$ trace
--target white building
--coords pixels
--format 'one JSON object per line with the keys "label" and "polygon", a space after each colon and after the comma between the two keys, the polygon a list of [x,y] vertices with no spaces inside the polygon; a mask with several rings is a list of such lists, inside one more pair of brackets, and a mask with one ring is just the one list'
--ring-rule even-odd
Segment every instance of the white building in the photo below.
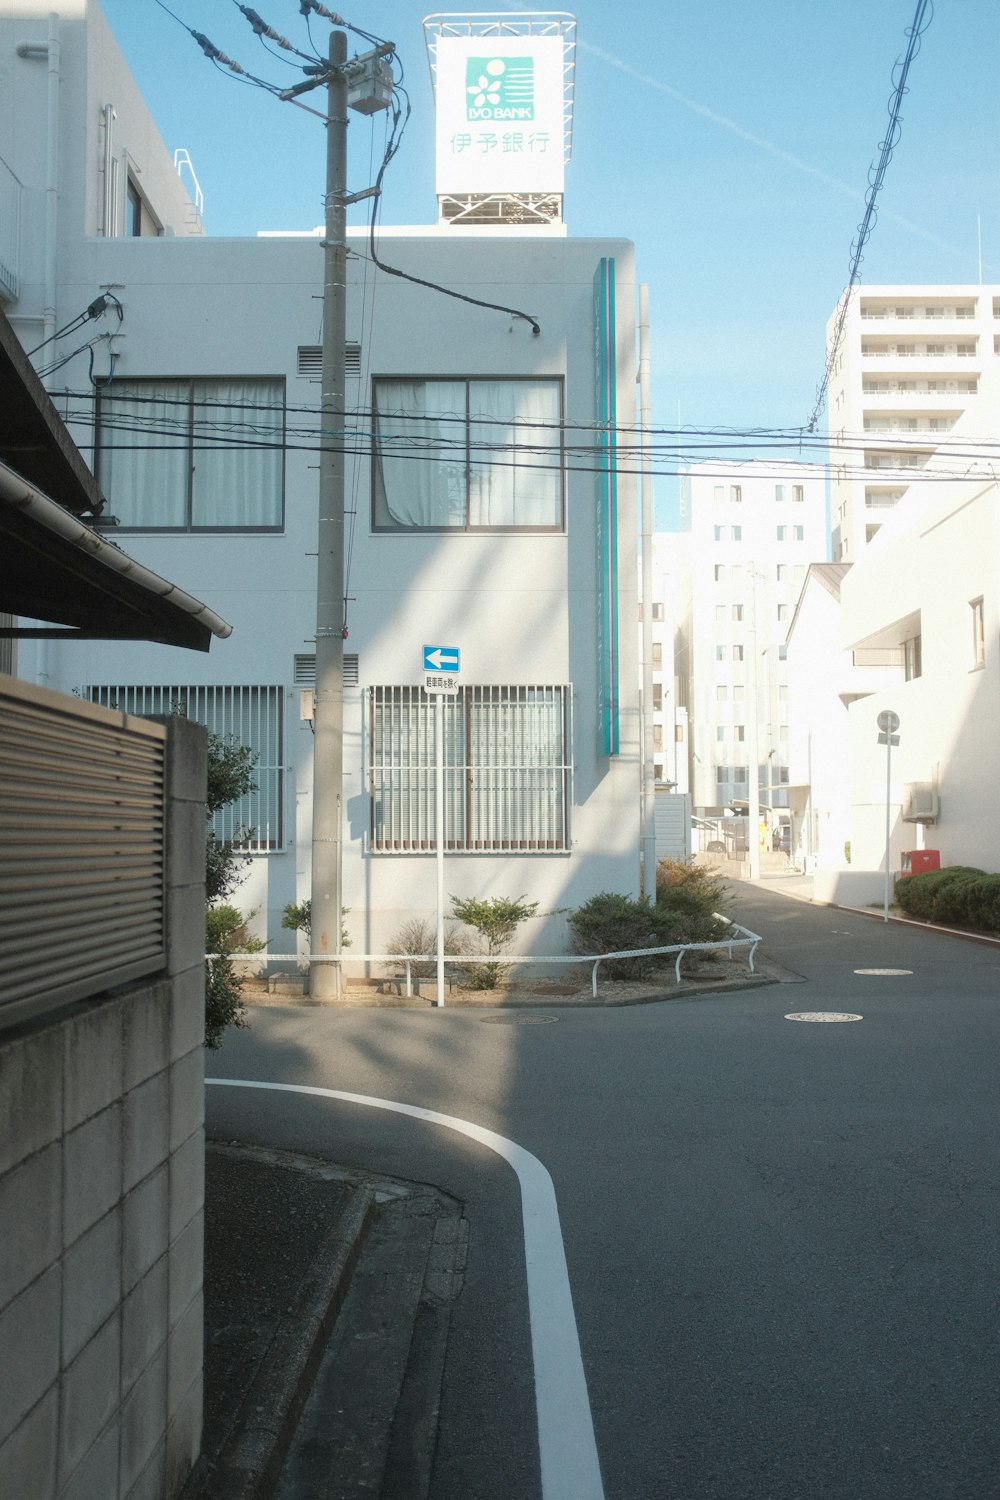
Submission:
{"label": "white building", "polygon": [[[457,896],[527,896],[545,911],[573,908],[601,889],[637,894],[640,802],[637,672],[634,619],[637,615],[634,481],[614,474],[613,435],[596,466],[565,461],[566,434],[635,423],[635,255],[625,240],[572,240],[551,205],[546,223],[467,228],[461,220],[379,234],[379,258],[413,276],[531,313],[539,325],[375,270],[359,231],[349,258],[346,442],[349,560],[345,607],[344,905],[354,953],[386,952],[403,919],[434,913],[433,707],[423,690],[423,646],[459,647],[462,689],[446,706],[446,891]],[[275,950],[293,941],[279,926],[283,906],[309,896],[313,735],[299,705],[314,670],[318,452],[320,448],[318,312],[324,262],[317,238],[223,240],[206,237],[94,1],[76,0],[52,23],[23,0],[0,19],[0,173],[20,207],[20,230],[0,255],[9,317],[30,350],[110,290],[114,299],[79,339],[98,333],[91,381],[84,353],[52,378],[76,439],[91,457],[128,551],[212,606],[234,625],[232,639],[196,662],[166,647],[81,641],[21,643],[20,675],[141,713],[177,706],[257,750],[259,790],[234,816],[254,829],[251,876],[237,898]],[[527,934],[529,950],[565,951],[565,917],[555,916]],[[69,352],[59,338],[35,362]],[[57,134],[59,153],[44,150],[49,129]]]}
{"label": "white building", "polygon": [[785,640],[807,565],[826,557],[825,476],[821,466],[754,461],[725,472],[716,462],[693,466],[682,480],[681,501],[689,588],[678,630],[678,673],[690,720],[691,754],[690,784],[696,814],[711,817],[737,801],[749,801],[751,773],[756,776],[761,807],[787,809],[789,772],[788,703]]}
{"label": "white building", "polygon": [[[947,459],[938,453],[928,466],[934,482],[913,482],[903,505],[894,509],[860,559],[839,577],[839,604],[832,588],[825,599],[812,576],[800,601],[788,650],[795,699],[793,780],[803,782],[804,850],[816,854],[818,895],[865,904],[883,898],[888,820],[888,871],[899,872],[912,851],[934,851],[942,865],[967,864],[990,870],[1000,869],[995,836],[1000,814],[1000,679],[995,658],[1000,631],[1000,488],[990,475],[949,480]],[[980,433],[1000,406],[1000,366],[984,371],[978,404],[956,421],[956,439]],[[896,723],[893,743],[887,746],[880,716]],[[843,844],[849,845],[849,868],[845,868]]]}
{"label": "white building", "polygon": [[[848,304],[828,390],[828,418],[831,443],[831,505],[832,553],[834,561],[857,562],[893,507],[908,498],[908,484],[938,450],[942,456],[956,439],[955,427],[962,414],[976,407],[984,379],[1000,358],[1000,285],[878,285],[854,292]],[[827,341],[830,348],[844,308],[841,302],[828,323]],[[962,431],[966,441],[976,433],[966,423]],[[988,425],[980,436],[990,436]]]}

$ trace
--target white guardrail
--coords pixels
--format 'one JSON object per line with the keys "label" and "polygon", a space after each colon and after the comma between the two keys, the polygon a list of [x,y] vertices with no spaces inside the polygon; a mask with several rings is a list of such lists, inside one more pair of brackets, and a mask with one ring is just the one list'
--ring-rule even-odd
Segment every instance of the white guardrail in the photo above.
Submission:
{"label": "white guardrail", "polygon": [[[606,961],[671,954],[676,954],[675,980],[679,985],[681,963],[685,952],[727,950],[732,960],[736,948],[745,948],[749,973],[754,974],[754,956],[762,937],[735,923],[730,923],[731,933],[739,935],[702,943],[687,943],[587,955],[571,954],[555,956],[443,954],[443,964],[464,965],[501,964],[507,966],[530,964],[553,965],[592,964],[591,982],[593,998],[597,998],[599,966]],[[298,955],[258,953],[254,954],[207,954],[206,958],[226,957],[235,962],[284,963],[316,962],[327,963],[357,962],[364,963],[394,963],[405,967],[405,995],[412,996],[412,964],[417,963],[437,963],[437,954],[360,954],[347,950],[338,955],[310,955],[301,960]]]}

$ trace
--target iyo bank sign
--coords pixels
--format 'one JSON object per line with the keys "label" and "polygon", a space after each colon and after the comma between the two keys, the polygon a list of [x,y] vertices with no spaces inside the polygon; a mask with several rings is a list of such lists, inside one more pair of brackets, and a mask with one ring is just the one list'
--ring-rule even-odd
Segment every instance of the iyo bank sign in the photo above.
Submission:
{"label": "iyo bank sign", "polygon": [[468,193],[562,193],[564,177],[564,42],[560,36],[484,36],[441,37],[437,46],[436,79],[437,189],[438,195]]}

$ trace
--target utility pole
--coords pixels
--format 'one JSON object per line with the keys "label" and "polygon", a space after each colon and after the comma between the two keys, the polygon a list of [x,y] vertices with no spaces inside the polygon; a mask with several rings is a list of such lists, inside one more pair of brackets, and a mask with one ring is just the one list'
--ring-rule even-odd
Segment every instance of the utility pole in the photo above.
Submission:
{"label": "utility pole", "polygon": [[367,114],[389,105],[392,87],[382,60],[395,49],[391,42],[347,63],[347,34],[335,30],[330,35],[328,67],[307,81],[281,93],[286,101],[325,83],[328,89],[321,411],[315,659],[311,912],[309,995],[315,1000],[336,1001],[342,997],[343,819],[343,648],[345,611],[344,530],[345,473],[346,211],[348,204],[371,195],[371,189],[352,196],[346,192],[348,106]]}
{"label": "utility pole", "polygon": [[315,1000],[339,1000],[344,990],[341,964],[343,785],[343,696],[345,428],[347,79],[344,70],[347,40],[344,32],[332,31],[329,46],[321,407],[316,615],[310,968],[309,994]]}

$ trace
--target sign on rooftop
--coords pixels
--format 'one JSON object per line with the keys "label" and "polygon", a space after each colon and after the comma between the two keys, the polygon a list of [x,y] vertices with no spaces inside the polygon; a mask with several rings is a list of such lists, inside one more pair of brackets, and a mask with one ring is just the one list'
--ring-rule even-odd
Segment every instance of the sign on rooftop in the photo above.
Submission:
{"label": "sign on rooftop", "polygon": [[558,35],[441,35],[436,40],[435,77],[438,196],[473,193],[562,193],[564,178],[564,39]]}

